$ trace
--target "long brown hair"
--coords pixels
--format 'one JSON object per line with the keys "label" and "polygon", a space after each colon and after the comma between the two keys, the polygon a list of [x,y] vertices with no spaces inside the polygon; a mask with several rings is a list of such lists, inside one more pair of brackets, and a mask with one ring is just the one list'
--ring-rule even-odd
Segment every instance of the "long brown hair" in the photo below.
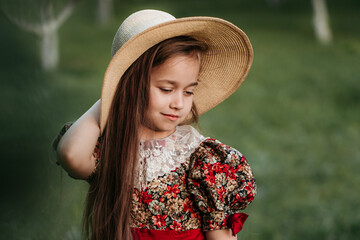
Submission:
{"label": "long brown hair", "polygon": [[[152,47],[139,57],[128,69],[121,78],[117,87],[115,95],[113,99],[107,123],[100,144],[100,161],[96,175],[92,180],[89,188],[83,222],[84,232],[86,239],[97,240],[115,240],[113,239],[126,240],[131,239],[130,220],[130,216],[131,200],[133,191],[138,158],[139,135],[138,132],[140,127],[145,121],[144,117],[149,101],[149,95],[150,73],[152,68],[161,64],[171,57],[177,54],[190,55],[205,52],[207,48],[206,44],[202,42],[186,36],[181,36],[166,40]],[[194,122],[198,118],[195,106],[193,106],[192,113]]]}

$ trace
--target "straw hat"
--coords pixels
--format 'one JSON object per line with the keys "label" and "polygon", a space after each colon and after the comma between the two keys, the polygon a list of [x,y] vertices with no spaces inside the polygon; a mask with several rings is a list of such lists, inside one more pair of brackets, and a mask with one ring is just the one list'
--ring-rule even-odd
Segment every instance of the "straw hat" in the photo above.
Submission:
{"label": "straw hat", "polygon": [[166,39],[178,36],[188,36],[206,43],[209,47],[207,53],[202,56],[201,63],[201,71],[199,74],[199,83],[194,92],[194,101],[200,116],[220,103],[232,94],[241,84],[245,78],[251,66],[253,55],[252,47],[248,38],[243,31],[231,23],[222,19],[211,17],[194,17],[176,18],[166,12],[155,10],[143,10],[134,13],[125,19],[119,28],[114,38],[112,46],[112,58],[105,73],[101,97],[101,103],[100,126],[102,133],[106,124],[113,97],[118,83],[121,77],[131,64],[147,50],[158,43]]}

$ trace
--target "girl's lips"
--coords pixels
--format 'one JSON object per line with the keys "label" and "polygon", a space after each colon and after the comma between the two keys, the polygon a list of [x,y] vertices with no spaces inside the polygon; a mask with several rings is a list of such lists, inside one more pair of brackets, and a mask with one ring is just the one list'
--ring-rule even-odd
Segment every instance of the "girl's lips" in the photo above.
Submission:
{"label": "girl's lips", "polygon": [[169,120],[174,121],[178,119],[179,117],[180,116],[169,114],[163,114],[162,112],[162,115],[169,119]]}

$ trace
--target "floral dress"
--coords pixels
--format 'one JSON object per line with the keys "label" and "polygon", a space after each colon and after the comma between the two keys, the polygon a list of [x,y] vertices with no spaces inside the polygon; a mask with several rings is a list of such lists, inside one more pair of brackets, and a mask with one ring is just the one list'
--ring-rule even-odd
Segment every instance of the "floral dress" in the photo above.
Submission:
{"label": "floral dress", "polygon": [[248,215],[241,212],[254,198],[256,191],[256,184],[250,167],[245,157],[238,151],[214,139],[202,136],[199,132],[189,125],[177,126],[175,132],[166,138],[153,140],[141,141],[140,144],[138,176],[133,193],[131,211],[131,226],[134,239],[180,239],[184,240],[197,239],[205,239],[204,232],[210,230],[231,229],[234,235],[240,231]]}

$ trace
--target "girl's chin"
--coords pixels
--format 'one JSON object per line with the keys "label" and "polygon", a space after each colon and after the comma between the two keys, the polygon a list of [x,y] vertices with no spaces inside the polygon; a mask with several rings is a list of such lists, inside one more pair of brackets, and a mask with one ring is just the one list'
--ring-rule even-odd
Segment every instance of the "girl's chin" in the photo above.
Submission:
{"label": "girl's chin", "polygon": [[173,133],[176,129],[176,125],[174,126],[170,126],[166,127],[156,128],[144,126],[143,125],[140,131],[140,139],[143,140],[159,139],[167,137]]}

